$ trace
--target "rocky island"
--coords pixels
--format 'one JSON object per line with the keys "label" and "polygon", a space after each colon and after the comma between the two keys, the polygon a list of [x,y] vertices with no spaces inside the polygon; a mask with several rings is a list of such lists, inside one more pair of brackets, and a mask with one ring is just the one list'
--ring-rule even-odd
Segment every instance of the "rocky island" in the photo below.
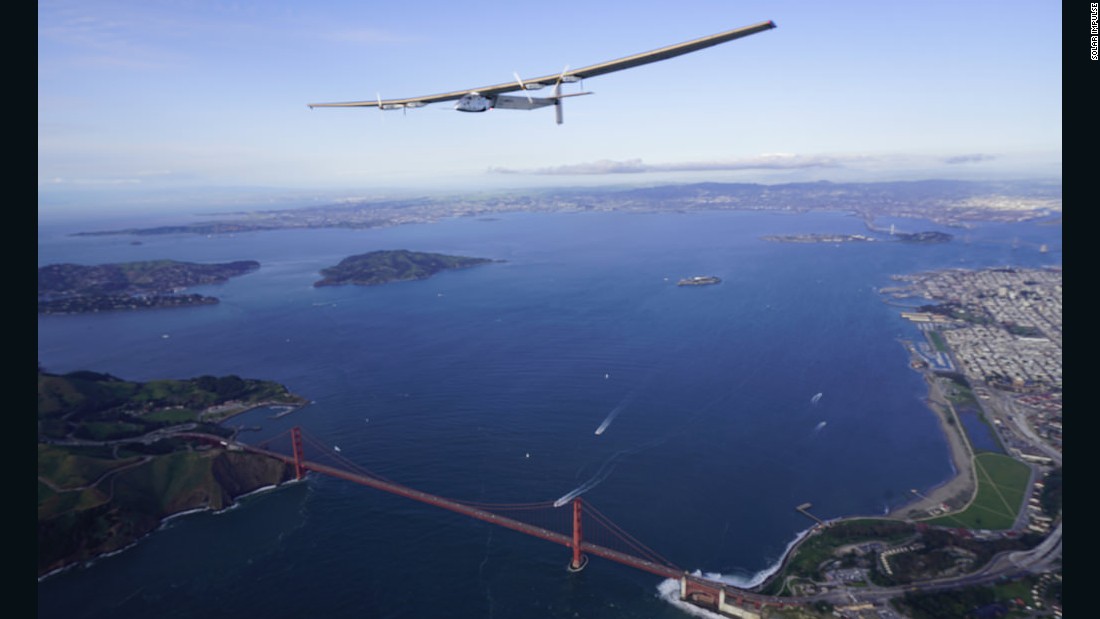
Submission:
{"label": "rocky island", "polygon": [[166,260],[157,260],[98,265],[54,264],[38,268],[38,311],[45,314],[78,313],[125,309],[190,306],[219,303],[217,298],[195,294],[176,294],[179,290],[198,285],[223,283],[231,278],[257,270],[261,265],[255,261],[237,261],[225,263],[204,264]]}
{"label": "rocky island", "polygon": [[186,380],[157,380],[139,384],[96,372],[49,373],[38,367],[38,499],[37,538],[39,575],[127,547],[157,528],[164,518],[194,509],[226,509],[238,496],[294,478],[292,467],[270,457],[196,440],[197,434],[229,438],[234,431],[217,424],[227,417],[262,405],[298,407],[307,402],[276,383],[230,376],[203,376]]}
{"label": "rocky island", "polygon": [[464,268],[495,262],[491,259],[444,255],[445,254],[417,252],[405,250],[381,250],[347,257],[335,266],[320,270],[324,278],[314,283],[315,287],[352,284],[365,286],[385,284],[390,282],[426,279],[441,271]]}

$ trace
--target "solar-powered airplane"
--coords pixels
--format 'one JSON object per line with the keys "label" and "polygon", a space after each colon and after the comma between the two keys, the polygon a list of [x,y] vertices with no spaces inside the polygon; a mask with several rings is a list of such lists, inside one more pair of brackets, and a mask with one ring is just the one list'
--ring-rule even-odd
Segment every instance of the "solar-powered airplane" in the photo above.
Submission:
{"label": "solar-powered airplane", "polygon": [[[562,100],[567,97],[586,95],[592,92],[561,93],[561,84],[579,82],[585,79],[678,56],[775,28],[771,20],[638,54],[573,70],[567,67],[560,73],[538,78],[524,80],[516,74],[515,81],[491,86],[411,98],[382,100],[380,96],[375,101],[364,101],[308,104],[309,108],[326,107],[376,107],[382,110],[388,110],[416,108],[432,103],[455,101],[455,110],[465,112],[483,112],[493,108],[529,110],[554,105],[556,114],[556,123],[563,124]],[[553,95],[546,97],[533,97],[526,92],[540,89],[553,86]],[[524,96],[502,94],[515,91],[524,91]]]}

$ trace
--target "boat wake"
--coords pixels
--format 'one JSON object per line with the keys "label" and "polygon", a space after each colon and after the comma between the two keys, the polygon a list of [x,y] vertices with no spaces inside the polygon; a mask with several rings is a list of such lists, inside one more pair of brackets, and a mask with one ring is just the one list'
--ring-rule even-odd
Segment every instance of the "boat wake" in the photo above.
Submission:
{"label": "boat wake", "polygon": [[595,431],[594,435],[600,435],[609,427],[612,422],[631,402],[635,398],[635,393],[632,392],[610,412],[607,416]]}
{"label": "boat wake", "polygon": [[811,403],[816,406],[824,394],[820,392],[816,394],[811,398]]}
{"label": "boat wake", "polygon": [[[575,489],[559,498],[553,503],[554,507],[560,507],[568,503],[577,497],[591,490],[610,476],[623,456],[632,455],[662,444],[677,435],[677,431],[660,436],[629,449],[621,450],[614,453],[603,463],[595,475]],[[612,411],[597,430],[595,434],[600,434],[622,410],[624,410],[635,397],[636,392],[632,392]],[[688,417],[689,422],[704,410],[708,409],[720,402],[723,398],[719,398],[709,404],[699,409]]]}
{"label": "boat wake", "polygon": [[623,407],[621,406],[616,406],[608,415],[594,432],[595,435],[600,435],[604,432],[614,419],[621,411]]}
{"label": "boat wake", "polygon": [[631,453],[630,451],[618,451],[606,460],[594,476],[573,490],[556,500],[553,504],[554,507],[560,507],[568,503],[577,497],[587,492],[595,487],[611,475],[618,463],[618,459],[622,456]]}

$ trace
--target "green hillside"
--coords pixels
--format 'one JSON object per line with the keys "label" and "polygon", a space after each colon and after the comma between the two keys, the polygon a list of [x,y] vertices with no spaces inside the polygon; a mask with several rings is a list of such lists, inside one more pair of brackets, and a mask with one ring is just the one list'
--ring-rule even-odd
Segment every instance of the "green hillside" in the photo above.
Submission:
{"label": "green hillside", "polygon": [[43,573],[126,547],[156,529],[164,517],[196,509],[224,509],[239,495],[292,479],[293,470],[281,461],[241,451],[234,451],[186,440],[172,433],[176,429],[228,437],[230,432],[216,424],[227,416],[260,404],[299,405],[305,402],[276,383],[241,378],[204,376],[186,380],[161,380],[139,383],[92,372],[75,372],[58,376],[38,369],[38,574]]}

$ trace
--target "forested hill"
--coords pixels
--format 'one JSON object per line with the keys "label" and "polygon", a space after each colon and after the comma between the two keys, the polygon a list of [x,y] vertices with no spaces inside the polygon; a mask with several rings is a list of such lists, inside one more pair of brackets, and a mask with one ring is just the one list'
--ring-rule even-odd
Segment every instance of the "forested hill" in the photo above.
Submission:
{"label": "forested hill", "polygon": [[315,282],[314,287],[350,284],[359,285],[377,285],[395,281],[401,281],[425,279],[441,271],[469,267],[494,262],[490,259],[457,256],[401,250],[385,250],[350,256],[336,265],[322,270],[323,279]]}
{"label": "forested hill", "polygon": [[101,265],[53,264],[38,268],[38,299],[39,313],[76,313],[108,310],[212,304],[219,302],[213,297],[191,294],[187,295],[177,294],[180,290],[199,285],[217,284],[259,269],[260,263],[248,260],[210,264],[193,263],[170,260],[155,260]]}

